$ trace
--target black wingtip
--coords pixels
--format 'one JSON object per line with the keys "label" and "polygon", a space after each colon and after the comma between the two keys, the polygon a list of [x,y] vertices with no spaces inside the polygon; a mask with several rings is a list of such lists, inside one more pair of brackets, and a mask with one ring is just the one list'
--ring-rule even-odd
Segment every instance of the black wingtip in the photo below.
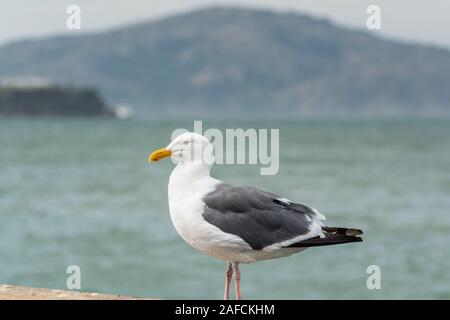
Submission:
{"label": "black wingtip", "polygon": [[353,228],[333,227],[324,226],[323,225],[322,230],[328,233],[342,234],[343,235],[351,237],[352,237],[364,234],[362,233],[364,232],[360,229]]}
{"label": "black wingtip", "polygon": [[325,237],[323,238],[318,237],[306,240],[290,245],[290,247],[308,247],[321,246],[341,244],[357,242],[363,242],[363,239],[359,236],[363,234],[363,231],[359,229],[351,228],[333,227],[323,226],[322,229],[325,233]]}
{"label": "black wingtip", "polygon": [[348,236],[355,236],[362,235],[363,233],[363,231],[359,229],[355,229],[349,228],[345,230],[345,235]]}

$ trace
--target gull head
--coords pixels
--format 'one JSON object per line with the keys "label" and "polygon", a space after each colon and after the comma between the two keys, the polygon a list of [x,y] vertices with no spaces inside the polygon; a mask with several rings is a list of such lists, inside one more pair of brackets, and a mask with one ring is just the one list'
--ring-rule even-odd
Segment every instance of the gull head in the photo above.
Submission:
{"label": "gull head", "polygon": [[199,134],[191,132],[187,132],[178,136],[166,147],[156,150],[149,156],[148,161],[150,162],[154,162],[170,156],[175,163],[195,163],[199,164],[212,165],[214,161],[214,151],[212,145],[207,138]]}

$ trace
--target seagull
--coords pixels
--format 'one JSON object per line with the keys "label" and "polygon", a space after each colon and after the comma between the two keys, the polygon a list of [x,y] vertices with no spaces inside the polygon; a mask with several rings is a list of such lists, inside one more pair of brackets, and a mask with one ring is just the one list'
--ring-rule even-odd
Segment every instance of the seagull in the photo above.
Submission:
{"label": "seagull", "polygon": [[253,187],[236,186],[211,177],[210,170],[214,160],[214,149],[208,139],[198,133],[186,132],[175,138],[169,145],[150,154],[148,161],[154,162],[170,156],[176,165],[170,176],[168,187],[168,200],[171,220],[178,234],[192,247],[208,255],[227,262],[224,299],[230,300],[230,285],[234,275],[235,299],[241,299],[239,264],[289,256],[310,247],[339,244],[362,241],[361,230],[352,228],[328,227],[323,224],[325,217],[316,209],[287,199],[270,192],[263,191]]}

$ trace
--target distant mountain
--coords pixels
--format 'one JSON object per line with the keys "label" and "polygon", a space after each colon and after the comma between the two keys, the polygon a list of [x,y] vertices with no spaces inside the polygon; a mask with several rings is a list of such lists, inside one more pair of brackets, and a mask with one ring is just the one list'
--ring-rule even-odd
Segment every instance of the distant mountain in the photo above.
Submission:
{"label": "distant mountain", "polygon": [[127,103],[148,114],[181,116],[192,112],[196,115],[242,115],[267,114],[277,116],[330,115],[450,115],[450,50],[396,42],[375,37],[373,32],[349,30],[335,25],[326,20],[290,13],[280,13],[258,10],[213,8],[189,13],[100,33],[78,36],[65,36],[15,42],[0,47],[0,76],[16,76],[31,75],[48,78],[61,83],[96,87],[112,103]]}

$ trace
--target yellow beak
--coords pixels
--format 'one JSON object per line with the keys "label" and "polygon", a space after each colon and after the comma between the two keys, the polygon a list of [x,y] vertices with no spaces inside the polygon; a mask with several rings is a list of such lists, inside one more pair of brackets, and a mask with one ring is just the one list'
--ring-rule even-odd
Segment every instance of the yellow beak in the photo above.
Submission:
{"label": "yellow beak", "polygon": [[157,150],[156,150],[149,156],[148,161],[148,162],[157,161],[164,158],[169,157],[170,157],[172,153],[171,151],[166,149],[167,148],[162,148]]}

